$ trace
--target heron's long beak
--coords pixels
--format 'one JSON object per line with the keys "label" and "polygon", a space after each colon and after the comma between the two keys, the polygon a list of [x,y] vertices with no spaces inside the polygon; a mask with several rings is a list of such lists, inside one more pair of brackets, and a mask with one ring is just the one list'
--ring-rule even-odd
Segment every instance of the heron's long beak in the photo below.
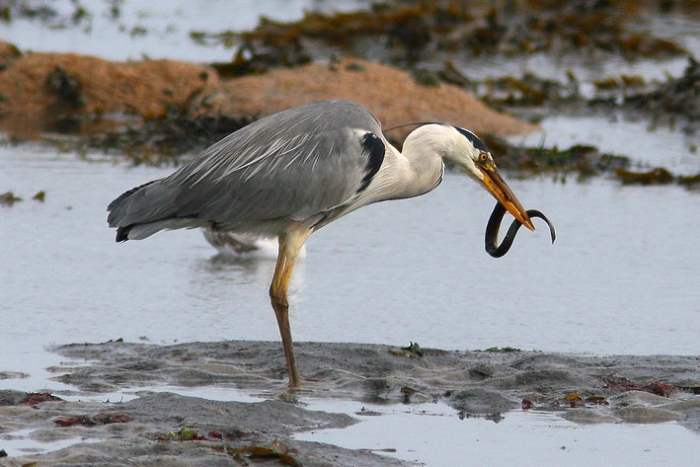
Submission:
{"label": "heron's long beak", "polygon": [[494,164],[486,167],[480,167],[484,177],[483,181],[486,188],[498,201],[502,205],[522,224],[532,231],[534,231],[535,227],[526,211],[511,190]]}

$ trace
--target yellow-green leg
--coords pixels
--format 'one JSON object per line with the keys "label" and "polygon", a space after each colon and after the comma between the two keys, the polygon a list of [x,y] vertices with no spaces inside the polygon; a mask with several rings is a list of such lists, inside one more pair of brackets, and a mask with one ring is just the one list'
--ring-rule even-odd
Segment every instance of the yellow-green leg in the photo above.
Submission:
{"label": "yellow-green leg", "polygon": [[300,385],[301,377],[296,366],[290,325],[288,315],[289,306],[287,293],[295,261],[304,243],[310,234],[310,230],[289,232],[279,237],[279,251],[275,270],[270,290],[271,303],[275,313],[281,337],[288,369],[290,387],[294,388]]}

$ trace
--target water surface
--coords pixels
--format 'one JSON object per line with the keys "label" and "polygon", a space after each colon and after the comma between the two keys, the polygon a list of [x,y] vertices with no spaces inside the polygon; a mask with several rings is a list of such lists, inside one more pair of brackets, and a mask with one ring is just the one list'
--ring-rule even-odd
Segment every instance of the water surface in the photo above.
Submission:
{"label": "water surface", "polygon": [[[363,409],[375,411],[382,416],[360,416],[361,423],[341,430],[325,430],[297,435],[298,439],[336,444],[347,448],[376,450],[406,460],[434,466],[463,465],[465,459],[472,465],[517,465],[523,467],[555,466],[564,467],[588,467],[592,465],[644,466],[671,465],[685,465],[692,459],[699,440],[697,434],[684,429],[677,424],[645,425],[610,424],[581,425],[564,420],[551,413],[511,412],[496,423],[483,418],[462,420],[454,414],[453,410],[441,404],[426,404],[415,406],[395,406],[387,407],[348,403],[345,411],[361,415]],[[329,405],[312,402],[310,407],[329,410]]]}
{"label": "water surface", "polygon": [[[696,354],[699,350],[696,337],[700,332],[700,293],[695,285],[700,274],[700,246],[694,236],[700,229],[700,216],[694,216],[698,194],[675,186],[623,187],[608,179],[563,184],[547,179],[511,180],[512,187],[526,207],[542,209],[558,227],[558,240],[552,247],[543,223],[535,233],[521,232],[508,256],[496,260],[484,253],[483,234],[494,200],[464,175],[448,173],[442,185],[424,197],[372,205],[333,223],[311,237],[307,259],[298,264],[291,288],[291,324],[296,340],[406,344],[412,340],[424,346],[448,349],[481,349],[493,346],[603,354]],[[246,339],[276,340],[279,336],[267,296],[273,260],[226,261],[216,255],[197,231],[162,232],[146,240],[117,244],[106,224],[106,205],[124,190],[171,172],[173,168],[133,167],[103,159],[93,163],[32,146],[0,148],[0,184],[25,200],[0,209],[0,242],[3,332],[0,348],[3,369],[37,374],[47,364],[45,346],[85,341],[95,342],[119,338],[163,343],[203,340]],[[45,203],[29,199],[41,189],[47,193]],[[32,379],[11,383],[36,387]]]}

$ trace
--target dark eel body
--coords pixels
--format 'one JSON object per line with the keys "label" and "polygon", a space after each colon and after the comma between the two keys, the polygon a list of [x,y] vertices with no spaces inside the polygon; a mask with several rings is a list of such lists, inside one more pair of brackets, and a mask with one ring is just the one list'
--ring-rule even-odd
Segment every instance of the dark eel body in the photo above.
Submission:
{"label": "dark eel body", "polygon": [[[504,256],[510,249],[515,238],[517,232],[522,225],[518,220],[513,220],[500,246],[497,243],[500,225],[507,210],[501,204],[497,202],[487,224],[485,235],[485,246],[487,253],[496,258]],[[535,217],[543,219],[549,226],[552,243],[556,241],[556,234],[554,226],[544,214],[536,209],[527,210],[527,214],[531,217]]]}

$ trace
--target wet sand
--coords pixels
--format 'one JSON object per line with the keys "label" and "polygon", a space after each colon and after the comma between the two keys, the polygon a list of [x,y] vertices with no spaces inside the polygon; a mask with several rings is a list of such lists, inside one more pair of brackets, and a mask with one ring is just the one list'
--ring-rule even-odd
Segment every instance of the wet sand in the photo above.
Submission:
{"label": "wet sand", "polygon": [[[100,344],[74,344],[54,349],[68,360],[62,365],[51,369],[59,381],[76,386],[83,398],[127,389],[136,390],[138,398],[125,402],[71,402],[15,391],[0,391],[0,417],[4,433],[30,429],[33,440],[51,441],[75,438],[78,443],[53,452],[0,459],[1,465],[18,466],[38,461],[39,465],[134,465],[139,464],[181,466],[210,465],[241,465],[241,459],[263,458],[265,465],[345,466],[392,466],[412,464],[366,450],[350,450],[326,444],[293,440],[293,435],[298,432],[328,428],[344,428],[358,421],[347,415],[306,410],[303,399],[331,398],[372,403],[399,404],[446,403],[461,417],[497,418],[510,411],[551,411],[576,423],[658,423],[675,421],[700,434],[700,357],[666,356],[590,356],[500,349],[496,351],[447,351],[423,348],[421,356],[409,350],[380,345],[297,343],[299,369],[307,380],[299,390],[287,389],[285,362],[279,343],[234,341],[161,346],[114,341]],[[224,402],[149,390],[155,388],[236,388],[260,397],[260,402]]]}

